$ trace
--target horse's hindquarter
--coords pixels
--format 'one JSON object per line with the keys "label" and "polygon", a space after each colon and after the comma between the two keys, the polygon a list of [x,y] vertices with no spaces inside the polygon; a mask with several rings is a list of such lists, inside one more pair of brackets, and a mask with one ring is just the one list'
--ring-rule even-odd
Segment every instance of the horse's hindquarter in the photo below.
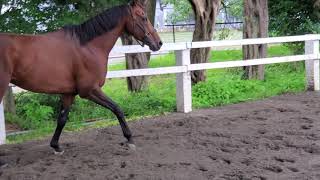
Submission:
{"label": "horse's hindquarter", "polygon": [[36,92],[64,94],[65,93],[76,93],[75,74],[77,70],[74,61],[80,57],[82,52],[76,53],[76,48],[70,43],[58,38],[51,38],[44,36],[16,36],[14,39],[14,47],[12,47],[16,53],[15,57],[13,57],[14,65],[12,76],[12,83],[13,83],[25,89]]}

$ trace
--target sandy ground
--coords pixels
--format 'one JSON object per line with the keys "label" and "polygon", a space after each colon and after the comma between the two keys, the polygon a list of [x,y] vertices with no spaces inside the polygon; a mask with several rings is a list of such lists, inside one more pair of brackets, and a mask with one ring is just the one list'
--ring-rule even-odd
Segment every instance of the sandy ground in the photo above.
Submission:
{"label": "sandy ground", "polygon": [[10,163],[8,167],[0,169],[0,179],[20,180],[25,179],[31,180],[36,179],[52,180],[57,179],[78,180],[107,179],[131,179],[142,180],[146,179],[157,180],[179,179],[194,180],[303,180],[320,179],[320,94],[314,93],[303,93],[296,95],[285,95],[259,101],[244,103],[211,109],[197,110],[189,114],[181,114],[177,113],[136,122],[130,124],[134,134],[137,147],[137,151],[133,152],[123,145],[124,140],[119,127],[114,127],[102,129],[95,129],[84,132],[64,134],[61,141],[66,151],[63,156],[56,156],[48,146],[49,139],[45,140],[14,145],[0,146],[0,158]]}

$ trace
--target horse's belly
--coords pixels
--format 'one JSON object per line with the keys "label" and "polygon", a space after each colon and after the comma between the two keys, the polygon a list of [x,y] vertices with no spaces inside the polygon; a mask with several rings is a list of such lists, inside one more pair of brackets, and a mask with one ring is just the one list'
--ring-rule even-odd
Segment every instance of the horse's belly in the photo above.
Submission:
{"label": "horse's belly", "polygon": [[42,93],[59,94],[74,93],[76,92],[75,83],[70,73],[61,71],[61,72],[57,71],[52,71],[50,68],[37,70],[26,72],[18,73],[14,73],[10,82],[22,88],[33,92]]}

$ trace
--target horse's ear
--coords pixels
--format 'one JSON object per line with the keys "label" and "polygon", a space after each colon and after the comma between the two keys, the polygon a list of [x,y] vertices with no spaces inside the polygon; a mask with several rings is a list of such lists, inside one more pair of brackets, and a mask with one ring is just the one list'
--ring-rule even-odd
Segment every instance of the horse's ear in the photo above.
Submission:
{"label": "horse's ear", "polygon": [[132,6],[138,5],[140,2],[139,0],[130,0],[129,4]]}
{"label": "horse's ear", "polygon": [[147,1],[148,0],[130,0],[129,4],[132,6],[139,5],[145,7],[146,7]]}
{"label": "horse's ear", "polygon": [[129,3],[130,6],[135,6],[136,1],[134,0],[130,0]]}

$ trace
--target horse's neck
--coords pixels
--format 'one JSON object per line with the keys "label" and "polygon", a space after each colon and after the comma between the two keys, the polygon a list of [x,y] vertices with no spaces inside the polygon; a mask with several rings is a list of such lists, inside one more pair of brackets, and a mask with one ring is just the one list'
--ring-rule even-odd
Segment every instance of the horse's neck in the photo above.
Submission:
{"label": "horse's neck", "polygon": [[44,35],[46,35],[52,37],[61,38],[65,38],[65,34],[62,29],[58,29],[60,30],[45,33]]}
{"label": "horse's neck", "polygon": [[111,31],[107,32],[102,35],[97,37],[88,43],[88,46],[91,47],[98,49],[104,53],[105,53],[109,54],[111,50],[123,32],[125,27],[125,23],[123,22],[122,22],[118,26]]}

